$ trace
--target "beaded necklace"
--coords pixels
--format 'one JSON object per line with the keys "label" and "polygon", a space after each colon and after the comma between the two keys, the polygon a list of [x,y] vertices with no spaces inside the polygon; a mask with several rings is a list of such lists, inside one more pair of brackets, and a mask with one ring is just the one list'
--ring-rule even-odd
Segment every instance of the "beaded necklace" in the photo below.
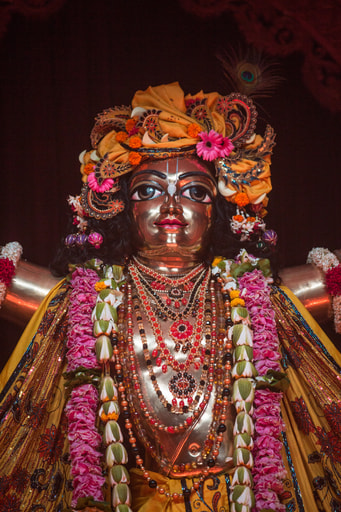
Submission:
{"label": "beaded necklace", "polygon": [[[146,314],[148,320],[152,328],[158,350],[157,354],[153,353],[152,355],[156,356],[156,362],[157,366],[162,366],[163,373],[166,373],[170,366],[175,372],[187,372],[191,364],[197,364],[198,369],[200,366],[200,357],[202,346],[201,344],[204,319],[204,300],[210,277],[210,269],[205,270],[206,274],[200,287],[198,295],[198,303],[196,319],[194,329],[188,321],[183,324],[176,323],[171,326],[171,331],[176,331],[174,330],[179,329],[182,324],[187,331],[193,330],[190,337],[193,339],[187,360],[181,363],[174,358],[165,342],[161,327],[151,305],[141,279],[133,265],[129,265],[129,271],[135,285],[138,296]],[[190,325],[191,329],[187,326]]]}
{"label": "beaded necklace", "polygon": [[[223,439],[223,434],[226,429],[224,422],[227,417],[227,409],[229,405],[229,387],[231,383],[231,358],[231,345],[230,341],[226,339],[225,330],[220,328],[217,333],[217,306],[215,298],[215,281],[211,279],[207,292],[207,285],[203,286],[205,292],[201,299],[202,307],[198,313],[198,317],[202,313],[201,309],[205,308],[205,315],[199,320],[204,320],[206,327],[205,334],[207,343],[204,356],[202,355],[200,361],[203,366],[203,373],[207,378],[207,384],[201,383],[200,395],[204,394],[202,401],[197,405],[200,399],[196,396],[191,407],[187,407],[183,404],[168,403],[166,399],[162,396],[164,406],[172,413],[182,414],[193,410],[192,415],[179,425],[164,425],[147,406],[144,400],[137,372],[137,364],[133,341],[133,313],[134,311],[143,347],[145,361],[158,398],[162,395],[154,374],[141,314],[139,302],[142,302],[147,317],[151,324],[157,321],[146,299],[146,294],[141,285],[139,292],[134,295],[131,283],[127,285],[127,297],[126,308],[120,308],[118,322],[120,326],[126,319],[127,323],[126,336],[124,338],[124,328],[118,327],[121,334],[121,348],[113,347],[117,358],[121,358],[120,364],[116,364],[119,382],[126,382],[120,386],[121,392],[121,405],[128,414],[129,408],[132,420],[127,418],[125,424],[133,451],[136,455],[136,462],[148,482],[150,487],[172,499],[177,500],[198,490],[214,465]],[[148,421],[157,439],[157,432],[162,431],[172,434],[177,434],[194,425],[204,410],[209,400],[214,384],[217,398],[214,405],[211,424],[201,451],[201,459],[204,465],[199,477],[192,487],[184,492],[184,495],[167,493],[164,488],[151,479],[137,448],[133,425],[141,441],[157,462],[162,463],[161,459],[147,438],[137,416],[142,412]],[[139,399],[139,412],[135,410],[134,404],[128,403],[126,393],[127,389]],[[136,276],[133,268],[131,274],[134,284],[142,284]],[[219,314],[226,307],[226,300],[224,304],[218,303]],[[175,473],[184,469],[176,465],[171,468]],[[203,280],[209,282],[210,271]],[[178,369],[176,364],[171,359],[171,366]],[[229,313],[224,315],[225,319],[229,319]],[[192,357],[188,367],[194,362]],[[155,333],[161,337],[161,333]]]}
{"label": "beaded necklace", "polygon": [[[184,319],[190,315],[195,315],[196,296],[206,272],[205,266],[201,264],[194,268],[187,274],[178,278],[171,277],[157,273],[155,270],[150,269],[142,264],[135,258],[133,263],[134,271],[138,276],[146,292],[155,303],[155,309],[156,313],[160,319],[165,320],[169,319],[174,320]],[[160,292],[166,294],[165,302],[159,295]],[[182,337],[177,337],[174,341],[180,341]],[[182,310],[180,310],[181,305],[186,307]],[[189,295],[188,300],[184,295]],[[174,306],[175,310],[170,307]]]}

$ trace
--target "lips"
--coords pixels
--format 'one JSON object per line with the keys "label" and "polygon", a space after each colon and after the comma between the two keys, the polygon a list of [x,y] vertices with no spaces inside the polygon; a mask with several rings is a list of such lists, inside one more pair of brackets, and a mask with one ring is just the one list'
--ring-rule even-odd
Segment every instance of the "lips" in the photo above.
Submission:
{"label": "lips", "polygon": [[155,225],[165,227],[186,227],[187,225],[187,223],[178,219],[174,218],[175,219],[167,218],[166,218],[159,221],[155,222]]}

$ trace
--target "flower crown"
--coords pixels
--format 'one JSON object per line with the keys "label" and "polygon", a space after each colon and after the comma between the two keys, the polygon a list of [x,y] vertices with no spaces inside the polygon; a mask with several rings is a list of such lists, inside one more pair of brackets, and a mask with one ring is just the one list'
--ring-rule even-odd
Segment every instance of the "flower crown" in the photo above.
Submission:
{"label": "flower crown", "polygon": [[196,156],[205,161],[214,162],[219,192],[227,201],[236,204],[236,212],[231,219],[231,230],[243,240],[258,239],[260,246],[276,245],[277,235],[271,230],[266,232],[263,218],[266,213],[267,195],[271,190],[270,161],[275,135],[271,127],[267,126],[263,138],[255,133],[257,111],[251,99],[238,93],[223,96],[215,92],[209,93],[200,92],[194,95],[185,95],[179,84],[175,82],[135,92],[131,106],[112,107],[98,115],[91,133],[92,150],[81,152],[80,157],[83,186],[80,196],[68,198],[74,213],[74,222],[78,227],[78,234],[68,235],[65,240],[66,246],[83,245],[89,243],[98,249],[103,241],[103,236],[96,232],[87,234],[87,218],[92,217],[103,220],[113,217],[124,210],[125,204],[117,196],[120,186],[120,177],[132,171],[145,160]]}
{"label": "flower crown", "polygon": [[81,204],[87,214],[98,219],[104,219],[112,217],[124,209],[124,203],[114,196],[119,189],[119,177],[131,171],[146,159],[161,159],[189,155],[196,155],[204,160],[214,162],[217,171],[219,192],[229,201],[240,205],[241,198],[243,205],[250,203],[266,205],[267,200],[266,195],[271,191],[270,170],[270,156],[274,143],[274,133],[270,125],[266,129],[264,139],[255,134],[257,112],[252,100],[238,93],[222,96],[215,92],[206,94],[201,91],[197,94],[185,96],[178,82],[138,91],[134,96],[131,106],[124,106],[107,109],[97,116],[91,135],[92,150],[80,155],[82,176],[84,183],[81,196]]}

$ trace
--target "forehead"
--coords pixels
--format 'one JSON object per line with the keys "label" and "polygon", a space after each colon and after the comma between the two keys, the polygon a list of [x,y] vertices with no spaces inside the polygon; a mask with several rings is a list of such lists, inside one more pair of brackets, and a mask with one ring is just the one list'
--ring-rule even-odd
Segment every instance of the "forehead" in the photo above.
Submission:
{"label": "forehead", "polygon": [[189,179],[196,179],[211,182],[214,186],[216,183],[209,168],[203,163],[195,159],[183,158],[174,158],[166,160],[151,160],[144,163],[133,171],[132,176],[132,182],[136,183],[139,179],[148,180],[148,178],[153,179],[157,178],[163,180],[167,180],[175,177],[180,180],[188,178]]}

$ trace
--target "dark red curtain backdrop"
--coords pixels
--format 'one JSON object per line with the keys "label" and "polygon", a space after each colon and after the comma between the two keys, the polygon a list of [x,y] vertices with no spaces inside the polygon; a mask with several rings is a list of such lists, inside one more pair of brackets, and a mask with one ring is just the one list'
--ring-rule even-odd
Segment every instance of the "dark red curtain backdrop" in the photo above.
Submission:
{"label": "dark red curtain backdrop", "polygon": [[[59,3],[60,7],[46,17],[30,17],[18,12],[12,14],[0,42],[1,199],[0,204],[1,226],[0,245],[17,239],[23,245],[25,259],[41,265],[48,265],[65,230],[68,193],[77,194],[80,189],[78,153],[89,146],[89,134],[95,115],[104,108],[128,102],[136,89],[176,80],[189,92],[218,90],[223,93],[230,92],[215,54],[245,45],[245,38],[232,13],[226,11],[215,17],[197,17],[176,1],[69,0]],[[314,246],[323,246],[332,249],[341,248],[340,223],[341,214],[340,191],[340,114],[316,99],[302,80],[303,53],[296,52],[278,59],[284,81],[271,98],[260,101],[260,123],[272,123],[278,135],[273,162],[273,185],[268,222],[279,234],[283,267],[304,263],[308,252]],[[1,334],[5,341],[12,336]]]}

